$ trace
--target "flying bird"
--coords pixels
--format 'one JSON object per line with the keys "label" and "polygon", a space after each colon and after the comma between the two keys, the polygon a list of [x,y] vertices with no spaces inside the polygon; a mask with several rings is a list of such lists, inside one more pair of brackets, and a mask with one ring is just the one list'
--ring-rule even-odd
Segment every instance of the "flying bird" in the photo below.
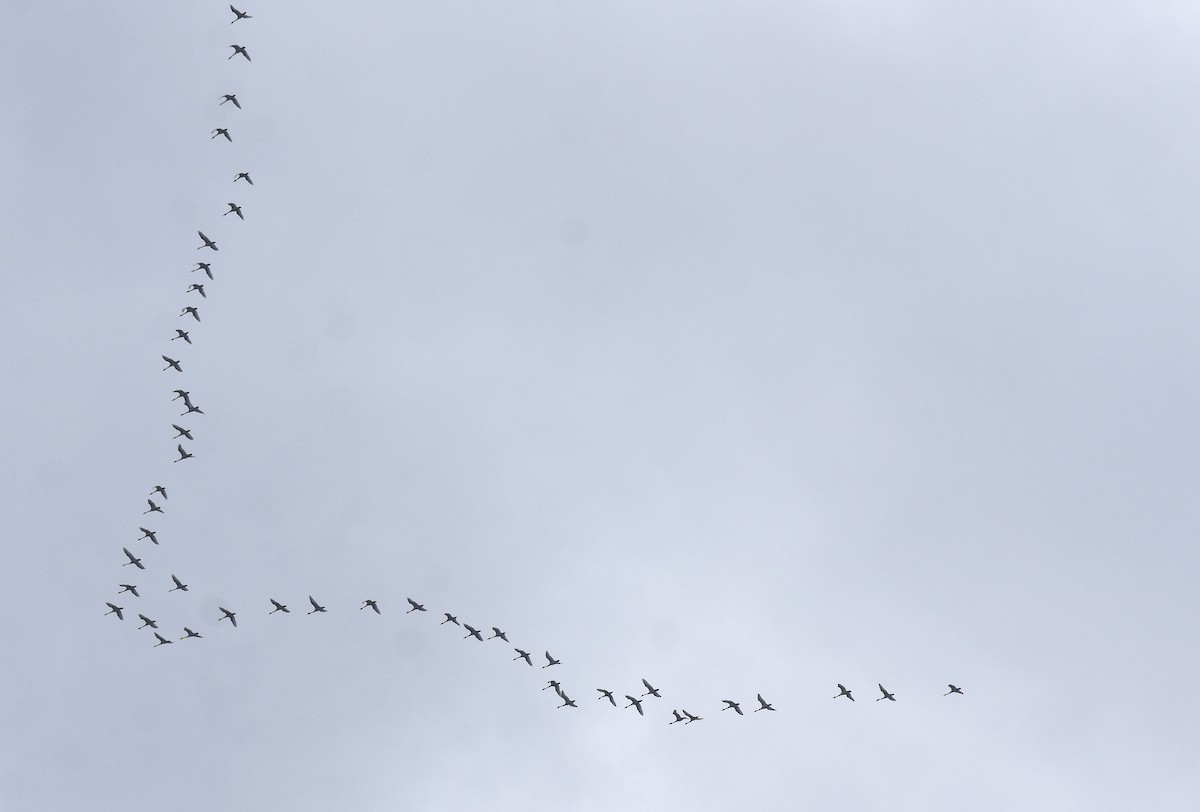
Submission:
{"label": "flying bird", "polygon": [[740,707],[740,704],[731,700],[721,700],[725,703],[726,707],[722,708],[721,711],[732,709],[740,716],[744,714]]}
{"label": "flying bird", "polygon": [[464,629],[468,630],[468,634],[464,636],[463,640],[469,637],[474,637],[482,643],[483,639],[479,630],[468,624],[462,624]]}
{"label": "flying bird", "polygon": [[106,605],[110,607],[109,611],[103,614],[116,614],[119,620],[123,620],[123,607],[119,607],[114,604],[110,602],[106,602]]}
{"label": "flying bird", "polygon": [[761,706],[753,712],[763,711],[761,710],[775,711],[775,708],[764,700],[761,693],[756,696]]}
{"label": "flying bird", "polygon": [[241,109],[241,106],[235,94],[224,94],[221,101],[220,100],[219,105],[222,105],[228,102],[232,102],[237,109]]}
{"label": "flying bird", "polygon": [[578,708],[577,704],[571,698],[564,693],[566,692],[559,691],[558,693],[559,697],[563,700],[563,705],[556,706],[560,708],[565,707],[569,707]]}
{"label": "flying bird", "polygon": [[242,19],[248,19],[252,18],[252,15],[241,11],[230,5],[231,11],[236,15],[235,18],[231,23],[232,24]]}
{"label": "flying bird", "polygon": [[896,701],[894,694],[888,692],[882,685],[883,684],[878,684],[878,686],[883,695],[875,701],[880,701],[886,699],[892,701]]}
{"label": "flying bird", "polygon": [[635,707],[640,716],[644,716],[644,713],[641,700],[628,695],[624,697],[630,700],[630,704],[625,706],[626,708]]}
{"label": "flying bird", "polygon": [[153,496],[155,493],[159,493],[164,499],[168,499],[167,493],[164,487],[160,485],[156,485],[149,496]]}
{"label": "flying bird", "polygon": [[167,362],[167,366],[163,368],[163,371],[173,368],[178,372],[182,372],[182,370],[180,362],[162,354],[162,359]]}
{"label": "flying bird", "polygon": [[197,263],[197,267],[191,270],[192,273],[198,270],[203,270],[211,280],[214,278],[212,273],[211,268],[209,263]]}
{"label": "flying bird", "polygon": [[182,398],[185,403],[190,403],[190,392],[185,390],[177,389],[172,391],[176,392],[176,397],[172,398],[172,401]]}
{"label": "flying bird", "polygon": [[177,444],[177,448],[180,454],[179,458],[172,462],[177,462],[185,460],[194,456],[193,454],[188,452],[183,448],[181,444]]}
{"label": "flying bird", "polygon": [[130,592],[136,597],[140,597],[136,585],[119,584],[122,588],[117,594],[121,594],[125,592]]}
{"label": "flying bird", "polygon": [[186,292],[190,292],[194,291],[200,293],[202,298],[206,298],[205,288],[203,284],[193,283],[187,290]]}
{"label": "flying bird", "polygon": [[850,690],[843,685],[839,683],[837,686],[841,692],[833,698],[838,698],[842,696],[846,696],[848,698],[852,701],[855,701],[852,695]]}
{"label": "flying bird", "polygon": [[410,613],[414,611],[419,611],[423,612],[427,611],[423,605],[419,604],[410,597],[405,598],[412,608],[405,613]]}
{"label": "flying bird", "polygon": [[452,616],[449,612],[444,612],[445,619],[438,625],[443,625],[448,622],[453,623],[456,625],[461,625],[455,616]]}
{"label": "flying bird", "polygon": [[944,696],[948,696],[952,694],[958,694],[963,695],[963,690],[952,684],[947,684],[950,689]]}
{"label": "flying bird", "polygon": [[169,340],[174,340],[183,339],[186,343],[190,344],[194,343],[191,340],[188,332],[177,328],[176,331],[177,335]]}
{"label": "flying bird", "polygon": [[236,619],[236,613],[230,611],[224,608],[219,606],[219,610],[223,613],[223,617],[219,618],[218,621],[228,618],[230,620],[232,625],[235,627],[237,626]]}
{"label": "flying bird", "polygon": [[144,570],[145,568],[141,561],[137,558],[126,548],[122,548],[124,552],[129,560],[121,566],[131,565],[130,564],[134,565],[139,569]]}
{"label": "flying bird", "polygon": [[502,631],[496,627],[492,627],[493,633],[488,639],[494,639],[498,638],[503,640],[505,642],[510,642],[507,637],[505,632]]}
{"label": "flying bird", "polygon": [[671,710],[674,717],[673,721],[668,724],[674,724],[680,722],[685,722],[684,717],[680,714],[678,710]]}
{"label": "flying bird", "polygon": [[184,626],[185,636],[179,639],[194,638],[202,638],[202,635],[194,631],[187,627]]}
{"label": "flying bird", "polygon": [[290,611],[286,605],[282,604],[274,599],[269,597],[269,601],[276,607],[268,614],[273,614],[281,611],[285,613],[290,613]]}
{"label": "flying bird", "polygon": [[198,322],[200,322],[200,317],[199,317],[197,308],[190,306],[182,308],[180,316],[189,315],[189,314]]}
{"label": "flying bird", "polygon": [[156,504],[153,500],[147,498],[147,502],[149,506],[148,510],[143,512],[143,515],[147,514],[151,512],[155,512],[164,513],[161,507]]}
{"label": "flying bird", "polygon": [[138,613],[138,617],[144,622],[137,628],[144,628],[148,626],[152,628],[157,629],[157,624],[155,620],[150,619],[143,614]]}
{"label": "flying bird", "polygon": [[514,648],[518,655],[518,656],[512,659],[515,661],[520,659],[524,659],[529,666],[532,666],[532,662],[530,653],[525,651],[518,648]]}
{"label": "flying bird", "polygon": [[554,688],[557,693],[562,694],[561,685],[558,681],[554,680],[549,680],[547,686],[543,687],[543,691],[549,688]]}
{"label": "flying bird", "polygon": [[176,575],[172,574],[171,577],[175,585],[170,591],[188,591],[188,585],[182,583],[180,579]]}
{"label": "flying bird", "polygon": [[155,632],[154,636],[160,641],[153,646],[156,647],[166,644],[172,644],[174,641],[169,640],[161,636],[159,633]]}
{"label": "flying bird", "polygon": [[366,599],[360,609],[361,610],[369,607],[377,614],[381,614],[381,613],[376,601],[371,599]]}
{"label": "flying bird", "polygon": [[227,128],[217,128],[213,130],[213,134],[210,140],[220,136],[226,137],[227,141],[232,142],[231,136]]}
{"label": "flying bird", "polygon": [[647,693],[645,693],[641,696],[653,696],[657,698],[661,698],[661,696],[658,689],[654,688],[644,677],[642,680],[643,684],[647,689]]}
{"label": "flying bird", "polygon": [[215,242],[210,239],[199,230],[198,233],[204,244],[197,247],[197,250],[207,247],[215,251],[219,250]]}
{"label": "flying bird", "polygon": [[240,54],[245,57],[248,61],[252,61],[245,47],[233,43],[230,47],[235,51],[229,55],[228,59],[232,59],[236,55]]}
{"label": "flying bird", "polygon": [[204,414],[204,412],[199,408],[190,403],[186,403],[186,411],[180,415],[182,417],[190,413],[195,413]]}
{"label": "flying bird", "polygon": [[541,668],[547,668],[554,665],[560,664],[561,661],[554,658],[552,656],[547,650],[545,656],[548,662]]}
{"label": "flying bird", "polygon": [[233,183],[244,179],[249,185],[254,185],[249,173],[245,172],[239,172],[235,177]]}
{"label": "flying bird", "polygon": [[158,545],[159,543],[157,540],[155,531],[149,530],[143,527],[138,528],[143,532],[143,536],[140,537],[136,540],[140,540],[144,538],[149,538],[154,544]]}
{"label": "flying bird", "polygon": [[309,600],[314,608],[306,614],[311,614],[319,612],[324,613],[326,612],[326,608],[318,604],[310,594]]}
{"label": "flying bird", "polygon": [[230,206],[229,211],[225,212],[223,216],[227,215],[230,213],[235,213],[239,218],[243,220],[245,219],[240,206],[235,203],[231,202],[227,204]]}
{"label": "flying bird", "polygon": [[184,437],[191,441],[195,440],[189,429],[186,429],[175,424],[171,424],[174,429],[178,432],[172,439],[175,439],[179,437]]}
{"label": "flying bird", "polygon": [[617,704],[613,695],[612,691],[604,689],[597,688],[596,690],[600,693],[599,699],[608,699],[615,708]]}
{"label": "flying bird", "polygon": [[683,714],[688,717],[688,721],[684,724],[689,724],[696,721],[702,720],[704,718],[690,713],[685,709],[681,709]]}

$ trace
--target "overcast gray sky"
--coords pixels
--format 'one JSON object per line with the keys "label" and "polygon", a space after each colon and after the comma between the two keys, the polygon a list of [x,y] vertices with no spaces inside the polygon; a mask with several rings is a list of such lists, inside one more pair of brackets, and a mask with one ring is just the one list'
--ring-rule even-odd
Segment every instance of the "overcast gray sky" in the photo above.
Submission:
{"label": "overcast gray sky", "polygon": [[[20,4],[8,10],[0,66],[0,279],[5,559],[0,571],[0,808],[16,810],[645,809],[1195,809],[1198,516],[1197,370],[1200,9],[1183,2],[553,2],[322,3],[244,0],[253,19],[231,24],[226,2]],[[643,676],[662,689],[643,717],[597,700],[596,687],[639,695]],[[442,611],[513,640],[478,643],[440,621]],[[193,430],[195,458],[176,465],[172,421]],[[741,716],[719,710],[726,697],[752,708],[760,691],[778,710]],[[552,670],[513,662],[513,645],[562,659]],[[164,516],[142,517],[151,487],[168,489]],[[580,708],[557,709],[547,676],[556,677]],[[135,613],[154,618],[173,645],[158,647]],[[178,385],[206,412],[179,418]],[[704,721],[669,727],[671,709],[685,707]],[[122,566],[124,546],[143,556],[146,571]],[[181,360],[184,372],[161,371],[163,352]],[[831,700],[841,681],[860,701]],[[329,612],[305,617],[311,593]],[[197,251],[199,229],[221,250]],[[881,681],[899,701],[874,702]],[[211,260],[212,282],[188,269]],[[404,614],[409,595],[431,611]],[[191,590],[167,594],[175,572]],[[271,596],[293,610],[269,617]]]}

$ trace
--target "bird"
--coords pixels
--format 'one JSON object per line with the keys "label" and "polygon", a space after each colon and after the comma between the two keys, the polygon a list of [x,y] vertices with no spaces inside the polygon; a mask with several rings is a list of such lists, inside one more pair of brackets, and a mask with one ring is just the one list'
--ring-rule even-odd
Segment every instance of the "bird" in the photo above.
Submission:
{"label": "bird", "polygon": [[200,293],[202,298],[206,298],[205,288],[203,284],[193,283],[187,290],[186,292],[190,292],[194,291]]}
{"label": "bird", "polygon": [[229,55],[228,59],[232,59],[236,55],[240,54],[245,57],[248,61],[252,61],[245,47],[237,44],[231,44],[230,46],[233,50],[235,52]]}
{"label": "bird", "polygon": [[688,717],[688,721],[684,724],[689,724],[696,721],[702,720],[704,718],[690,713],[685,709],[681,709],[683,714]]}
{"label": "bird", "polygon": [[554,665],[560,664],[561,661],[554,658],[552,656],[547,650],[545,656],[548,662],[541,668],[547,668]]}
{"label": "bird", "polygon": [[445,619],[438,625],[443,625],[448,622],[453,623],[456,625],[461,625],[456,617],[447,612],[444,613]]}
{"label": "bird", "polygon": [[204,414],[204,412],[199,408],[190,403],[186,403],[186,411],[180,415],[182,417],[190,413],[195,413]]}
{"label": "bird", "polygon": [[143,527],[138,528],[143,532],[143,536],[140,537],[136,540],[140,540],[144,538],[149,538],[154,544],[158,545],[159,543],[157,540],[155,531],[150,530]]}
{"label": "bird", "polygon": [[167,493],[164,487],[160,485],[156,485],[150,494],[152,497],[155,493],[159,493],[164,499],[168,499]]}
{"label": "bird", "polygon": [[760,708],[755,709],[754,713],[763,710],[775,711],[775,708],[771,705],[762,697],[761,693],[757,694],[757,698],[760,704]]}
{"label": "bird", "polygon": [[248,19],[252,18],[252,15],[241,11],[230,5],[231,11],[236,15],[235,18],[231,23],[232,24],[242,19]]}
{"label": "bird", "polygon": [[218,619],[218,622],[223,619],[229,619],[234,627],[238,626],[237,625],[236,620],[236,613],[230,611],[224,608],[219,606],[219,610],[223,613],[222,617]]}
{"label": "bird", "polygon": [[225,212],[223,216],[227,215],[230,213],[235,213],[239,218],[243,220],[245,219],[240,206],[235,203],[231,202],[227,204],[230,206],[229,211]]}
{"label": "bird", "polygon": [[122,565],[123,566],[129,565],[131,564],[142,570],[146,569],[138,558],[137,558],[126,548],[122,548],[129,560],[129,561]]}
{"label": "bird", "polygon": [[147,502],[149,506],[148,510],[143,512],[143,515],[147,514],[151,512],[155,512],[164,513],[161,507],[156,504],[153,500],[147,498]]}
{"label": "bird", "polygon": [[474,637],[482,643],[483,639],[479,630],[468,624],[463,624],[463,628],[467,630],[468,634],[464,636],[463,640],[469,637]]}
{"label": "bird", "polygon": [[563,700],[563,705],[556,706],[560,708],[565,707],[569,707],[578,708],[577,704],[571,698],[564,693],[566,692],[559,691],[558,693],[560,698]]}
{"label": "bird", "polygon": [[496,627],[492,627],[493,633],[488,639],[494,639],[498,638],[503,640],[505,642],[509,642],[505,632]]}
{"label": "bird", "polygon": [[241,106],[235,94],[224,94],[221,101],[220,100],[219,105],[222,105],[228,102],[232,102],[236,108],[241,109]]}
{"label": "bird", "polygon": [[183,448],[181,444],[177,444],[178,452],[179,450],[180,455],[179,459],[172,461],[177,462],[185,460],[194,456],[193,454],[188,452]]}
{"label": "bird", "polygon": [[286,605],[282,604],[274,599],[269,597],[269,601],[276,607],[268,614],[273,614],[281,611],[285,613],[290,613],[290,611]]}
{"label": "bird", "polygon": [[184,584],[176,575],[172,574],[171,577],[175,585],[170,591],[188,591],[188,585]]}
{"label": "bird", "polygon": [[875,701],[880,701],[886,699],[892,701],[896,701],[894,694],[888,692],[882,685],[883,684],[878,684],[878,686],[883,695]]}
{"label": "bird", "polygon": [[187,627],[184,626],[185,636],[179,639],[194,638],[202,638],[202,635],[194,631]]}
{"label": "bird", "polygon": [[311,614],[319,612],[324,613],[326,612],[326,608],[318,604],[310,594],[309,600],[314,608],[306,614]]}
{"label": "bird", "polygon": [[190,344],[194,343],[191,340],[188,332],[177,328],[176,331],[177,335],[169,340],[174,340],[183,339],[186,343]]}
{"label": "bird", "polygon": [[554,688],[556,692],[561,693],[561,685],[558,681],[554,680],[549,680],[547,685],[540,690],[546,690],[550,688]]}
{"label": "bird", "polygon": [[680,714],[678,710],[671,710],[674,717],[673,721],[668,724],[674,724],[680,722],[685,722],[684,717]]}
{"label": "bird", "polygon": [[166,644],[172,644],[174,641],[169,640],[163,637],[155,631],[154,636],[160,641],[153,646],[156,647]]}
{"label": "bird", "polygon": [[647,692],[641,696],[653,696],[657,698],[662,698],[658,689],[654,688],[644,677],[642,680],[643,684],[647,689]]}
{"label": "bird", "polygon": [[116,614],[119,620],[123,620],[123,607],[119,607],[114,604],[110,602],[106,602],[106,605],[110,607],[109,611],[103,614]]}
{"label": "bird", "polygon": [[410,597],[405,598],[412,608],[405,613],[410,613],[414,611],[419,611],[423,612],[427,611],[423,605],[419,604]]}
{"label": "bird", "polygon": [[203,270],[211,281],[214,278],[212,273],[211,268],[209,263],[196,263],[198,266],[190,271],[194,272],[198,270]]}
{"label": "bird", "polygon": [[612,691],[604,689],[598,688],[596,690],[601,694],[596,698],[601,699],[608,699],[613,706],[617,706]]}
{"label": "bird", "polygon": [[231,136],[227,128],[217,128],[213,130],[213,134],[210,140],[220,136],[226,137],[227,141],[232,142]]}
{"label": "bird", "polygon": [[514,648],[518,655],[518,656],[512,659],[515,661],[520,659],[524,659],[526,661],[527,665],[532,666],[531,655],[527,652],[518,648]]}
{"label": "bird", "polygon": [[190,403],[190,393],[191,392],[179,389],[174,390],[176,396],[171,400],[183,399],[185,403]]}
{"label": "bird", "polygon": [[855,701],[852,695],[850,690],[843,685],[839,683],[837,686],[841,692],[833,698],[838,698],[842,696],[846,696],[848,698],[852,701]]}
{"label": "bird", "polygon": [[163,368],[163,372],[173,367],[178,372],[182,372],[182,370],[180,362],[162,354],[162,359],[167,362],[167,366]]}
{"label": "bird", "polygon": [[725,704],[727,706],[721,709],[722,711],[732,709],[740,716],[744,714],[740,707],[740,704],[731,700],[722,700]]}
{"label": "bird", "polygon": [[130,592],[136,597],[140,597],[136,585],[119,584],[122,588],[117,594],[121,594],[125,592]]}
{"label": "bird", "polygon": [[189,314],[198,322],[200,322],[200,317],[199,317],[197,308],[190,306],[182,308],[180,316],[189,315]]}
{"label": "bird", "polygon": [[254,185],[249,173],[245,172],[239,172],[235,177],[233,182],[244,179],[249,185]]}
{"label": "bird", "polygon": [[173,428],[178,432],[172,439],[175,439],[179,437],[184,437],[192,441],[194,438],[189,429],[186,429],[175,424],[171,424]]}
{"label": "bird", "polygon": [[152,628],[157,629],[157,622],[147,617],[143,614],[138,613],[138,617],[144,622],[137,628],[144,628],[148,626]]}
{"label": "bird", "polygon": [[640,716],[644,716],[644,712],[642,708],[642,704],[641,700],[628,695],[624,697],[630,700],[630,704],[625,706],[626,708],[635,707]]}
{"label": "bird", "polygon": [[950,689],[944,696],[948,696],[952,694],[958,694],[963,695],[963,690],[952,684],[947,684]]}
{"label": "bird", "polygon": [[197,250],[207,247],[215,251],[219,250],[215,242],[210,239],[200,231],[197,232],[204,244],[201,246],[197,246]]}
{"label": "bird", "polygon": [[363,607],[360,607],[360,610],[370,607],[376,614],[381,614],[381,613],[376,601],[371,599],[364,600]]}

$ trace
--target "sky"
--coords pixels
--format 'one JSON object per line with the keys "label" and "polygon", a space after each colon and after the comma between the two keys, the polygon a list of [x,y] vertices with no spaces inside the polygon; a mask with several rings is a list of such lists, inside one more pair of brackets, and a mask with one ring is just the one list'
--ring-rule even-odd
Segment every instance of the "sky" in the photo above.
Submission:
{"label": "sky", "polygon": [[[1197,415],[1200,9],[1183,2],[668,2],[246,3],[247,21],[206,2],[22,4],[10,10],[0,59],[1,441],[6,553],[1,571],[0,810],[646,809],[1004,810],[1191,809],[1197,804],[1194,678],[1200,436]],[[644,677],[661,690],[640,715],[602,700],[596,688],[640,696]],[[468,639],[442,612],[512,641]],[[205,414],[182,417],[172,389],[184,388]],[[156,484],[168,489],[163,514],[141,515]],[[172,422],[195,434],[179,464]],[[136,614],[154,619],[170,645],[158,645]],[[552,677],[579,706],[559,709]],[[670,726],[673,708],[704,718]],[[777,710],[751,714],[760,692]],[[128,547],[147,568],[122,567]]]}

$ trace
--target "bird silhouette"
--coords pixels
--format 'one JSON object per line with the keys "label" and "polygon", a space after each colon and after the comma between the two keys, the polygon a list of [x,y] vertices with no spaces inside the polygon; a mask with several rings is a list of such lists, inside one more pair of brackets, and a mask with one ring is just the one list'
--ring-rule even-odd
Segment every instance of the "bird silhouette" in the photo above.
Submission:
{"label": "bird silhouette", "polygon": [[273,614],[281,611],[285,613],[290,613],[290,611],[286,605],[282,604],[274,599],[269,597],[269,601],[276,607],[268,614]]}
{"label": "bird silhouette", "polygon": [[518,648],[514,648],[518,655],[518,656],[512,659],[515,661],[520,659],[524,659],[526,661],[527,665],[532,666],[532,662],[530,653],[525,651]]}
{"label": "bird silhouette", "polygon": [[144,511],[143,515],[153,512],[164,513],[164,512],[160,506],[156,504],[153,500],[147,498],[147,502],[149,506],[148,510]]}
{"label": "bird silhouette", "polygon": [[181,444],[176,445],[180,455],[178,459],[172,462],[177,462],[185,460],[193,457],[194,455],[183,448]]}
{"label": "bird silhouette", "polygon": [[689,713],[686,709],[682,709],[683,714],[688,717],[688,721],[684,724],[689,724],[693,722],[702,720],[703,717]]}
{"label": "bird silhouette", "polygon": [[152,628],[157,629],[157,623],[153,620],[144,615],[139,613],[138,616],[143,622],[138,628],[144,628],[148,626]]}
{"label": "bird silhouette", "polygon": [[230,102],[239,109],[241,109],[241,106],[235,94],[224,94],[219,104],[220,105]]}
{"label": "bird silhouette", "polygon": [[252,18],[252,15],[241,11],[230,5],[231,11],[236,15],[234,20],[230,22],[231,24],[235,23],[240,20],[244,19],[248,19]]}
{"label": "bird silhouette", "polygon": [[207,298],[206,297],[205,289],[203,284],[193,283],[187,290],[186,292],[198,292],[203,298]]}
{"label": "bird silhouette", "polygon": [[154,636],[160,641],[153,646],[156,647],[166,644],[173,644],[174,641],[169,640],[161,636],[159,633],[155,632]]}
{"label": "bird silhouette", "polygon": [[254,185],[249,173],[245,172],[240,172],[233,178],[235,183],[239,180],[244,180],[250,185]]}
{"label": "bird silhouette", "polygon": [[178,372],[182,372],[182,370],[180,362],[162,354],[162,359],[167,362],[167,366],[163,368],[163,371],[173,368]]}
{"label": "bird silhouette", "polygon": [[683,716],[679,712],[677,709],[673,709],[672,714],[675,718],[668,724],[673,724],[685,721]]}
{"label": "bird silhouette", "polygon": [[599,688],[595,689],[601,694],[597,698],[602,700],[607,698],[613,706],[617,707],[612,691],[604,689]]}
{"label": "bird silhouette", "polygon": [[462,624],[462,627],[469,633],[462,638],[475,637],[478,641],[482,642],[483,640],[480,630],[477,629],[468,624]]}
{"label": "bird silhouette", "polygon": [[170,400],[177,400],[182,398],[184,400],[185,404],[190,403],[190,393],[191,392],[179,389],[174,390],[176,396]]}
{"label": "bird silhouette", "polygon": [[186,331],[177,328],[176,331],[177,335],[169,340],[176,340],[183,339],[188,344],[192,344],[189,333]]}
{"label": "bird silhouette", "polygon": [[643,685],[647,688],[647,692],[641,695],[644,697],[647,696],[653,696],[657,698],[662,698],[659,690],[655,688],[644,678],[642,678]]}
{"label": "bird silhouette", "polygon": [[547,650],[545,653],[545,657],[548,661],[546,665],[542,666],[542,668],[547,668],[561,663],[561,661],[554,658],[552,656]]}
{"label": "bird silhouette", "polygon": [[448,613],[444,613],[445,619],[438,625],[443,625],[448,622],[457,625],[461,625],[456,617],[447,612]]}
{"label": "bird silhouette", "polygon": [[203,270],[211,281],[214,278],[212,273],[211,268],[209,263],[196,263],[197,267],[191,270],[192,273],[198,270]]}
{"label": "bird silhouette", "polygon": [[756,696],[761,706],[753,712],[763,711],[761,710],[775,711],[775,708],[771,704],[767,703],[760,693]]}
{"label": "bird silhouette", "polygon": [[227,141],[232,142],[231,136],[227,128],[217,128],[213,130],[213,134],[210,140],[214,139],[220,136],[226,137]]}
{"label": "bird silhouette", "polygon": [[130,592],[136,597],[140,597],[136,585],[119,584],[122,588],[117,594],[121,594],[125,592]]}
{"label": "bird silhouette", "polygon": [[721,711],[732,709],[739,715],[744,715],[744,714],[740,707],[740,704],[731,700],[721,700],[725,703],[726,707],[722,708]]}
{"label": "bird silhouette", "polygon": [[559,690],[558,695],[563,701],[563,705],[556,706],[560,708],[567,707],[577,708],[578,707],[574,700],[573,700],[563,692]]}
{"label": "bird silhouette", "polygon": [[160,494],[164,499],[168,499],[167,493],[164,487],[160,485],[156,485],[149,496],[152,496],[156,493]]}
{"label": "bird silhouette", "polygon": [[892,701],[896,701],[894,694],[888,692],[882,685],[883,684],[878,684],[878,686],[883,695],[875,701],[881,701],[885,699]]}
{"label": "bird silhouette", "polygon": [[381,614],[380,610],[376,601],[371,599],[368,599],[363,601],[363,606],[360,607],[360,610],[370,607],[376,614]]}
{"label": "bird silhouette", "polygon": [[245,219],[240,206],[235,203],[232,202],[228,203],[229,209],[223,216],[233,213],[237,214],[238,217],[243,220]]}
{"label": "bird silhouette", "polygon": [[326,613],[326,608],[318,604],[310,594],[309,600],[314,608],[306,614],[321,613]]}
{"label": "bird silhouette", "polygon": [[188,638],[202,638],[202,635],[194,631],[187,627],[184,626],[185,636],[180,638],[180,640]]}
{"label": "bird silhouette", "polygon": [[174,428],[178,433],[171,438],[175,439],[179,437],[183,437],[191,441],[195,440],[189,429],[186,429],[175,424],[171,424],[173,429]]}
{"label": "bird silhouette", "polygon": [[239,54],[243,56],[248,61],[252,61],[245,47],[237,44],[233,44],[229,46],[233,49],[234,53],[230,54],[228,60]]}
{"label": "bird silhouette", "polygon": [[[197,247],[197,251],[206,247],[217,252],[219,249],[215,242],[210,239],[199,230],[198,233],[204,244]],[[226,135],[228,137],[227,132]]]}
{"label": "bird silhouette", "polygon": [[198,322],[200,322],[200,317],[199,317],[197,308],[191,306],[187,306],[182,309],[180,315],[181,317],[185,315],[190,315]]}
{"label": "bird silhouette", "polygon": [[507,637],[505,632],[496,627],[492,627],[493,633],[488,639],[494,639],[498,638],[503,640],[505,642],[510,642]]}
{"label": "bird silhouette", "polygon": [[950,689],[944,696],[948,696],[952,694],[958,694],[963,695],[963,690],[952,684],[947,684]]}
{"label": "bird silhouette", "polygon": [[419,611],[423,612],[427,611],[426,608],[409,597],[406,601],[413,607],[405,613],[410,613],[414,611]]}
{"label": "bird silhouette", "polygon": [[837,686],[841,692],[833,698],[838,698],[842,696],[846,696],[848,698],[852,701],[854,701],[853,697],[850,690],[843,685],[839,683]]}
{"label": "bird silhouette", "polygon": [[641,700],[628,695],[624,697],[630,701],[630,704],[625,706],[626,708],[635,707],[640,716],[644,716],[644,713]]}
{"label": "bird silhouette", "polygon": [[123,620],[123,607],[119,607],[114,604],[110,602],[106,602],[106,605],[110,608],[108,612],[104,613],[105,615],[110,614],[116,614],[119,620]]}
{"label": "bird silhouette", "polygon": [[143,532],[143,536],[140,537],[136,540],[140,540],[144,538],[149,538],[154,544],[158,545],[159,543],[156,537],[156,533],[143,527],[138,528]]}
{"label": "bird silhouette", "polygon": [[139,569],[144,570],[145,568],[141,561],[137,558],[126,548],[122,548],[124,552],[129,560],[121,566],[131,565],[130,564],[134,565]]}
{"label": "bird silhouette", "polygon": [[219,606],[219,610],[223,613],[223,616],[217,620],[229,619],[234,627],[237,627],[236,617],[236,613],[230,611],[224,608]]}
{"label": "bird silhouette", "polygon": [[561,685],[558,681],[554,680],[549,680],[547,686],[543,687],[543,691],[548,689],[553,688],[556,692],[561,694]]}
{"label": "bird silhouette", "polygon": [[172,589],[167,591],[188,591],[188,585],[184,584],[176,575],[172,574],[171,577],[175,585]]}
{"label": "bird silhouette", "polygon": [[195,413],[204,414],[204,412],[198,407],[190,403],[186,403],[186,412],[180,414],[181,417],[185,416],[190,413]]}

